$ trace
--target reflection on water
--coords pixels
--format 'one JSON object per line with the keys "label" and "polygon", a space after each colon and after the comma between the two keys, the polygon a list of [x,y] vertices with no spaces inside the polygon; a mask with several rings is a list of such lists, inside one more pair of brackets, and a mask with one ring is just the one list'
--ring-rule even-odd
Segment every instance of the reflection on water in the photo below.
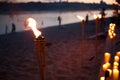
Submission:
{"label": "reflection on water", "polygon": [[[24,22],[27,18],[32,17],[37,21],[40,28],[42,28],[54,26],[59,24],[58,20],[57,19],[58,16],[61,16],[62,20],[62,22],[60,23],[65,24],[74,23],[79,22],[79,19],[75,16],[77,15],[81,15],[79,16],[85,17],[88,13],[89,17],[89,20],[92,20],[93,18],[93,14],[97,14],[101,12],[99,11],[77,11],[71,12],[73,11],[69,12],[71,11],[67,12],[33,12],[35,13],[31,12],[28,12],[24,14],[7,15],[0,15],[0,19],[3,19],[1,20],[0,21],[0,34],[10,33],[12,28],[12,24],[13,22],[16,26],[16,31],[20,31],[25,30],[25,27]],[[105,10],[106,16],[106,17],[110,17],[111,16],[113,11],[111,10],[107,10],[106,12]]]}

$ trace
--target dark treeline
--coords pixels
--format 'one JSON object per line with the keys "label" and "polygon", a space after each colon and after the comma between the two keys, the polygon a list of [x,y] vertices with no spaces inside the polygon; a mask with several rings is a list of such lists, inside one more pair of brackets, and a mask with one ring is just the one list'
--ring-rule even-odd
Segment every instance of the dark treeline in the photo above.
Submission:
{"label": "dark treeline", "polygon": [[113,8],[112,5],[108,5],[105,3],[99,4],[95,4],[81,3],[70,3],[64,2],[58,3],[54,2],[56,3],[46,3],[36,2],[22,3],[12,3],[0,2],[0,13],[6,13],[13,12],[28,11],[56,11],[60,10],[64,11],[68,11],[83,10],[97,10],[103,8],[108,9],[112,9]]}

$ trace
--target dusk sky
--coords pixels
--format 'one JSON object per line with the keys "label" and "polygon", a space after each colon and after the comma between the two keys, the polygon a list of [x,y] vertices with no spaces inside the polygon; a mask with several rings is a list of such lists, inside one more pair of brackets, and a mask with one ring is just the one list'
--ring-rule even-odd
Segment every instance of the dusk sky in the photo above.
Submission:
{"label": "dusk sky", "polygon": [[[40,1],[43,2],[58,2],[59,0],[0,0],[0,1],[4,1],[15,2],[31,2],[29,1],[36,2]],[[77,2],[81,2],[88,3],[99,3],[101,1],[99,0],[60,0],[62,1]],[[115,3],[115,0],[102,0],[108,4],[112,4]]]}

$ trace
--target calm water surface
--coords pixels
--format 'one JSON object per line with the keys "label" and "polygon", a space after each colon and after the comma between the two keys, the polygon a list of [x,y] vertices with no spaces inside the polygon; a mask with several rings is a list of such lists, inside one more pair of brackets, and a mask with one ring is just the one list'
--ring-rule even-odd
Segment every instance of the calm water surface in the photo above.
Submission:
{"label": "calm water surface", "polygon": [[[79,16],[85,17],[88,13],[89,17],[89,20],[93,20],[93,14],[97,14],[101,12],[99,11],[73,11],[75,12],[70,11],[68,12],[26,12],[23,14],[24,13],[20,14],[10,15],[6,15],[0,14],[0,34],[4,34],[6,33],[6,29],[7,29],[7,33],[10,33],[12,28],[12,24],[13,22],[16,26],[16,30],[17,32],[21,31],[26,30],[25,25],[24,27],[24,23],[27,18],[32,17],[38,22],[38,26],[39,28],[43,28],[50,27],[58,25],[58,22],[57,17],[60,16],[61,16],[62,20],[62,24],[66,24],[79,22],[80,20],[75,16],[77,15],[81,15]],[[108,17],[112,16],[113,12],[112,10],[106,10],[105,13],[106,13],[106,17]]]}

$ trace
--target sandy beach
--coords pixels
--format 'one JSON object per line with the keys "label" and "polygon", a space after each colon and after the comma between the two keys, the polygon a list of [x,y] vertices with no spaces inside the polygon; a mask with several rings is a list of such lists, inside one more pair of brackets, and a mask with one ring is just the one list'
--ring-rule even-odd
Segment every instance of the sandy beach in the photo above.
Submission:
{"label": "sandy beach", "polygon": [[[89,38],[90,36],[95,35],[95,24],[93,21],[88,23],[85,26],[85,32],[84,47],[82,47],[81,36],[81,24],[79,23],[69,24],[60,26],[56,26],[49,28],[41,29],[42,34],[46,39],[46,80],[97,80],[99,75],[101,65],[105,48],[106,40],[106,36],[102,36],[104,35],[98,37],[98,44],[97,46],[98,50],[96,53],[95,38]],[[39,69],[35,50],[34,41],[34,36],[31,30],[28,31],[20,32],[3,35],[0,36],[0,80],[40,80]]]}

